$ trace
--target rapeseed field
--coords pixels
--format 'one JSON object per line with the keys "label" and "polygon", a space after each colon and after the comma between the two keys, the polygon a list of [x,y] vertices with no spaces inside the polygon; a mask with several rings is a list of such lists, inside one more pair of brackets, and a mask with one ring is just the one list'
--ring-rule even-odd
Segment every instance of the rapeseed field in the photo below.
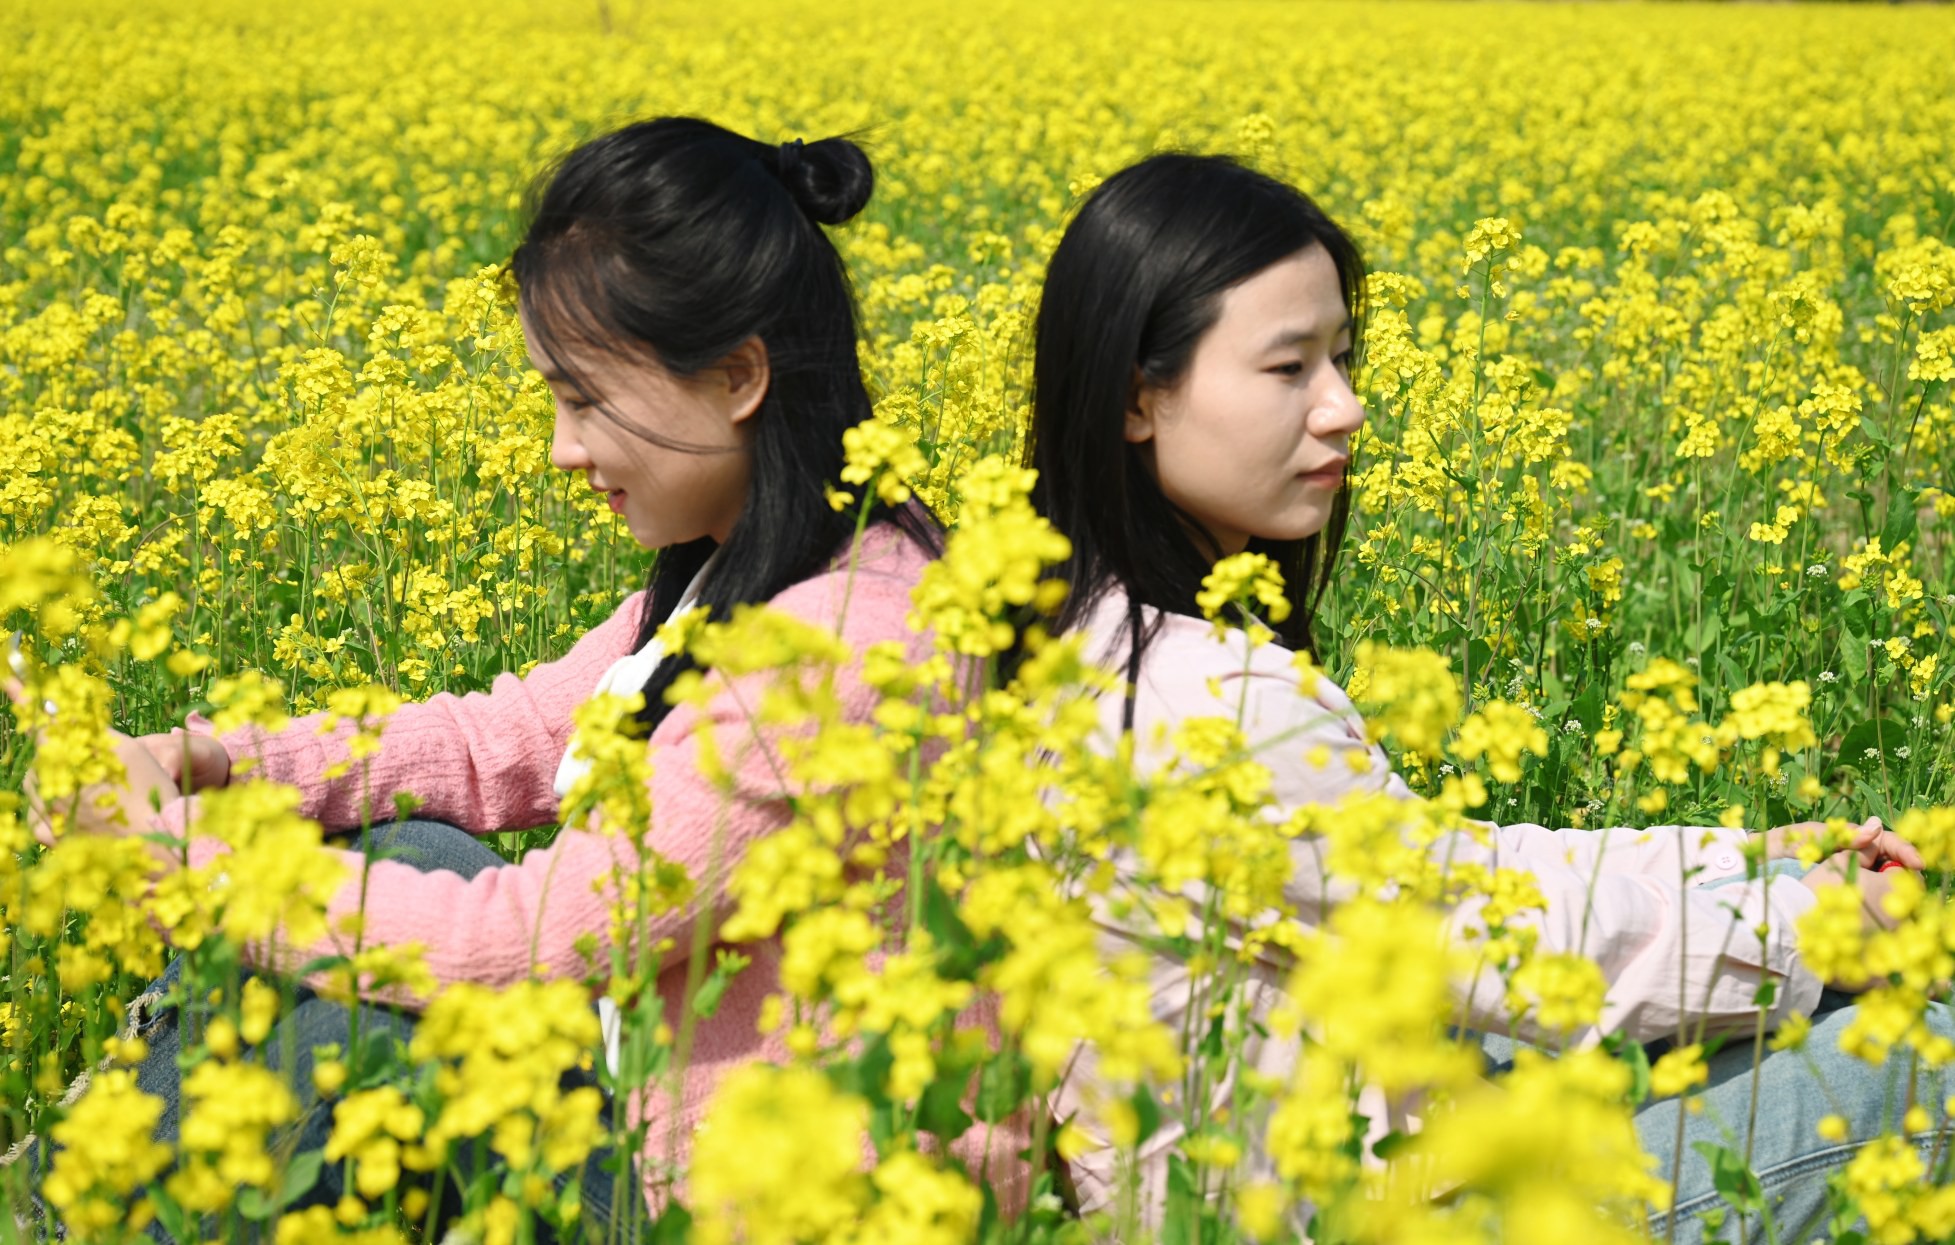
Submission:
{"label": "rapeseed field", "polygon": [[[1848,1053],[1907,1073],[1832,1191],[1837,1240],[1946,1240],[1955,1230],[1949,1041],[1929,1021],[1955,975],[1955,668],[1950,523],[1955,517],[1955,14],[1933,7],[1359,3],[939,3],[251,4],[56,3],[14,13],[0,69],[0,621],[20,630],[27,698],[0,728],[0,1188],[0,1240],[123,1240],[149,1229],[213,1239],[390,1241],[451,1230],[494,1245],[567,1235],[697,1242],[1142,1240],[1135,1207],[1075,1220],[1049,1161],[1017,1207],[943,1143],[1017,1119],[1040,1155],[1177,1136],[1164,1241],[1596,1241],[1641,1239],[1674,1182],[1638,1149],[1634,1104],[1702,1090],[1705,1035],[1683,1031],[1659,1061],[1597,1037],[1606,991],[1593,962],[1535,950],[1524,873],[1449,873],[1415,850],[1475,818],[1573,828],[1887,820],[1929,860],[1887,899],[1891,931],[1864,931],[1853,893],[1825,896],[1796,932],[1808,964],[1863,993]],[[686,1014],[661,1014],[646,962],[615,955],[588,979],[442,992],[408,1044],[334,1051],[295,1087],[253,1058],[295,996],[241,971],[243,948],[324,935],[321,834],[273,784],[236,782],[207,804],[230,860],[150,885],[145,841],[71,833],[38,846],[23,791],[57,808],[118,769],[103,731],[161,732],[194,710],[235,726],[322,712],[354,726],[356,771],[401,702],[474,689],[557,656],[644,581],[646,557],[598,497],[548,465],[552,397],[528,364],[503,273],[531,182],[573,144],[630,119],[677,112],[772,140],[856,134],[878,165],[869,209],[835,234],[855,280],[879,426],[852,440],[850,497],[912,490],[957,527],[914,612],[932,660],[871,663],[878,730],[850,726],[824,691],[855,654],[759,615],[674,636],[722,663],[789,670],[806,693],[774,711],[811,741],[794,759],[819,786],[767,852],[742,862],[693,962]],[[1346,688],[1425,805],[1413,819],[1376,801],[1282,817],[1233,723],[1190,723],[1174,769],[1142,783],[1065,706],[1099,679],[1073,646],[1050,644],[1001,693],[968,696],[958,663],[995,657],[1056,549],[1017,468],[1042,267],[1079,196],[1143,154],[1170,148],[1230,152],[1307,190],[1365,249],[1368,295],[1351,529],[1319,629],[1321,670]],[[654,1191],[649,1215],[580,1220],[572,1174],[595,1153],[648,1151],[620,1103],[683,1068],[691,1026],[746,963],[741,944],[780,935],[787,951],[769,1019],[796,1057],[729,1075],[682,1167],[620,1176]],[[641,849],[614,934],[697,884],[642,850],[648,760],[607,697],[580,710],[578,744],[596,764],[564,815],[595,813]],[[1117,858],[1133,865],[1122,914],[1186,957],[1210,1007],[1208,1032],[1171,1031],[1149,1017],[1144,968],[1100,954],[1092,914]],[[130,1003],[177,953],[191,1002],[179,1140],[160,1144]],[[1263,953],[1291,966],[1276,1024],[1307,1036],[1292,1072],[1209,1096],[1253,1031],[1241,965]],[[1539,1046],[1490,1078],[1445,983],[1472,965],[1499,976],[1510,1013]],[[1343,902],[1323,926],[1280,920],[1286,842],[1320,836]],[[1083,1040],[1116,1085],[1103,1138],[1050,1114],[1046,1096]],[[356,946],[310,971],[341,989],[417,991],[416,949]],[[1767,1240],[1742,1117],[1716,1159],[1731,1223]],[[1212,612],[1225,623],[1266,586],[1245,562],[1217,567]],[[626,1058],[603,1061],[592,993],[622,1006]],[[326,1146],[294,1153],[276,1139],[308,1110],[332,1112]],[[900,930],[881,926],[892,859],[911,871]],[[1445,936],[1442,913],[1470,900],[1483,915],[1475,946]],[[1800,1025],[1766,1032],[1767,997],[1745,1047],[1799,1049]],[[336,1204],[301,1206],[328,1166],[346,1173]],[[1374,1129],[1378,1094],[1419,1127]],[[995,1002],[995,1025],[958,1023],[977,998]],[[508,856],[549,837],[547,827],[501,839]],[[560,1087],[595,1066],[605,1093]]]}

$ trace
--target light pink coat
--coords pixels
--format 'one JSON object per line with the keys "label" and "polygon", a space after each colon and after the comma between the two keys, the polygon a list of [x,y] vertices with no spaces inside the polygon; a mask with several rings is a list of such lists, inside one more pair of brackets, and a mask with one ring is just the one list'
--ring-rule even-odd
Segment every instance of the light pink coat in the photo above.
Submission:
{"label": "light pink coat", "polygon": [[[1541,952],[1579,952],[1597,961],[1609,984],[1599,1030],[1643,1040],[1675,1035],[1686,1021],[1704,1021],[1709,1033],[1748,1032],[1756,1020],[1755,992],[1768,976],[1779,984],[1768,1025],[1815,1007],[1822,985],[1799,961],[1794,922],[1816,899],[1794,880],[1744,882],[1744,830],[1692,827],[1562,830],[1521,824],[1493,827],[1485,845],[1460,832],[1432,848],[1442,859],[1531,872],[1547,904],[1535,920]],[[1274,805],[1279,813],[1368,792],[1417,799],[1365,733],[1361,718],[1344,692],[1326,677],[1303,695],[1291,651],[1275,644],[1252,648],[1240,629],[1218,639],[1204,620],[1169,614],[1145,651],[1134,696],[1135,768],[1143,779],[1171,758],[1163,734],[1190,717],[1242,715],[1246,738],[1272,776]],[[1327,884],[1319,842],[1296,839],[1285,897],[1305,923],[1321,921],[1340,888]],[[1128,597],[1116,588],[1100,600],[1084,626],[1091,659],[1112,670],[1128,668]],[[1461,986],[1467,1022],[1494,1033],[1508,1030],[1503,982],[1490,970]],[[1181,1033],[1190,995],[1184,966],[1157,956],[1153,992],[1155,1015]],[[1108,1204],[1119,1182],[1111,1150],[1099,1149],[1071,1162],[1087,1210]],[[1142,1205],[1160,1208],[1167,1155],[1180,1136],[1166,1126],[1139,1155]],[[1077,1111],[1092,1129],[1093,1054],[1085,1050],[1060,1095],[1055,1114],[1061,1121]],[[1283,965],[1254,964],[1245,987],[1252,1010],[1265,1013],[1282,992]],[[1273,1039],[1246,1052],[1250,1064],[1281,1078],[1297,1059],[1297,1044]],[[1103,946],[1108,955],[1136,950],[1136,932],[1101,912]],[[1123,699],[1110,693],[1100,699],[1101,736],[1110,745],[1122,730]],[[1454,927],[1463,932],[1476,925],[1475,910],[1457,910]],[[1235,1089],[1232,1074],[1214,1095],[1218,1105]],[[1367,1113],[1383,1132],[1382,1099]],[[1365,758],[1355,767],[1344,759],[1353,752]],[[1756,928],[1770,926],[1762,946]]]}
{"label": "light pink coat", "polygon": [[[442,694],[401,708],[389,723],[365,777],[375,821],[390,817],[392,793],[411,792],[423,801],[418,814],[482,833],[552,823],[559,813],[552,782],[572,732],[572,713],[613,663],[631,652],[643,597],[636,593],[562,657],[519,677],[504,673],[486,693]],[[615,850],[628,875],[636,870],[619,840],[566,827],[550,847],[470,879],[390,861],[372,863],[366,880],[365,935],[368,945],[425,944],[427,964],[438,981],[510,985],[541,973],[581,979],[587,971],[578,940],[606,934],[615,889],[609,884]],[[734,746],[754,733],[744,705],[757,705],[757,686],[722,691],[703,708],[676,706],[654,731],[650,846],[687,870],[716,927],[729,908],[726,873],[750,845],[787,825],[788,805],[765,751]],[[754,962],[731,981],[713,1017],[698,1022],[692,1053],[675,1096],[656,1089],[642,1103],[649,1125],[644,1179],[655,1208],[662,1199],[656,1173],[671,1161],[683,1162],[710,1095],[725,1072],[750,1060],[791,1061],[781,1035],[760,1033],[761,1002],[777,990],[781,945],[776,938],[740,947]],[[869,530],[852,574],[844,564],[783,591],[770,606],[837,631],[854,653],[888,639],[904,641],[919,660],[929,645],[906,626],[910,594],[929,556],[889,526]],[[259,758],[254,774],[299,788],[303,815],[340,830],[361,824],[361,768],[335,781],[321,775],[346,757],[350,726],[320,735],[318,718],[303,718],[275,736],[252,732],[224,739],[233,755]],[[974,1175],[990,1181],[1008,1211],[1022,1205],[1027,1172],[1015,1154],[1029,1142],[1023,1129],[978,1126],[955,1147]],[[649,940],[669,939],[658,984],[668,1020],[678,1027],[699,911],[690,906],[650,918]],[[701,776],[700,737],[710,731],[722,759],[734,761],[731,797]],[[849,718],[866,721],[877,700],[851,668],[837,682]],[[351,881],[332,902],[329,919],[358,910],[362,856],[341,852]],[[204,864],[225,850],[212,839],[194,840],[191,863]],[[995,1008],[977,1007],[964,1019],[995,1028]],[[179,804],[165,811],[165,823],[179,828],[193,814]],[[668,1154],[665,1141],[677,1122],[678,1150]]]}

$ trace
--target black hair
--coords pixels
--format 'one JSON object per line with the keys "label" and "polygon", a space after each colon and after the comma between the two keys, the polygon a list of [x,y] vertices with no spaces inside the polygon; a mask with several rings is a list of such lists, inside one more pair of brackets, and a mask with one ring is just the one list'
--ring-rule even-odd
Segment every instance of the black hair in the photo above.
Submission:
{"label": "black hair", "polygon": [[[1217,544],[1194,519],[1165,496],[1123,427],[1137,384],[1169,386],[1185,374],[1200,339],[1216,321],[1222,294],[1270,266],[1316,244],[1325,247],[1334,262],[1356,345],[1362,339],[1364,264],[1356,244],[1302,192],[1224,156],[1174,153],[1152,156],[1108,178],[1087,197],[1052,255],[1036,320],[1032,415],[1024,456],[1038,474],[1032,502],[1072,543],[1073,555],[1054,572],[1068,583],[1068,596],[1049,625],[1060,633],[1077,627],[1108,588],[1118,583],[1131,597],[1129,667],[1134,670],[1160,620],[1143,630],[1140,607],[1198,615],[1197,594],[1218,553]],[[1271,556],[1283,574],[1292,606],[1289,618],[1270,627],[1289,648],[1315,653],[1312,623],[1348,520],[1348,494],[1340,489],[1324,532],[1297,541],[1251,540],[1247,549]]]}
{"label": "black hair", "polygon": [[[823,570],[854,533],[858,516],[831,508],[825,492],[844,468],[843,432],[874,414],[858,363],[855,302],[844,262],[820,225],[842,224],[865,207],[874,186],[873,168],[860,146],[846,138],[766,144],[696,118],[665,117],[632,124],[578,146],[532,187],[525,235],[508,263],[536,347],[580,389],[590,390],[565,364],[560,344],[577,343],[611,353],[637,353],[682,378],[712,367],[751,337],[765,344],[772,378],[752,421],[751,472],[748,497],[696,597],[715,620],[725,620],[738,604],[763,601]],[[711,536],[661,550],[653,563],[635,648],[647,643],[717,547]],[[941,550],[941,530],[920,503],[890,508],[876,502],[869,521],[890,521],[933,553]],[[669,712],[663,693],[693,661],[676,653],[660,663],[645,685],[641,720],[649,730]],[[671,449],[704,453],[725,450],[673,442],[606,411],[606,416],[636,435]]]}

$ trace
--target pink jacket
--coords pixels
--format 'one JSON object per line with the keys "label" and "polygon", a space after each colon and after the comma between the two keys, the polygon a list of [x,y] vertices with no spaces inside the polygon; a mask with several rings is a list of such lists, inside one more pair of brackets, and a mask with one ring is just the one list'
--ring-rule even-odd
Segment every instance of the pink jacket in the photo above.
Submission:
{"label": "pink jacket", "polygon": [[[1676,1034],[1684,1022],[1706,1021],[1710,1033],[1749,1031],[1757,1013],[1752,1000],[1763,978],[1780,983],[1769,1024],[1815,1008],[1822,983],[1800,963],[1794,922],[1816,899],[1793,879],[1744,882],[1743,830],[1691,827],[1561,830],[1522,824],[1494,827],[1485,846],[1462,832],[1432,848],[1441,858],[1531,872],[1548,903],[1535,920],[1541,952],[1581,952],[1597,961],[1609,985],[1600,1028],[1643,1041]],[[1216,638],[1209,624],[1189,616],[1167,615],[1144,654],[1133,705],[1137,777],[1144,778],[1171,758],[1163,734],[1190,717],[1242,715],[1247,742],[1272,775],[1274,804],[1280,812],[1368,793],[1417,798],[1367,736],[1349,697],[1328,678],[1318,679],[1313,697],[1302,694],[1291,651],[1274,643],[1253,649],[1240,629]],[[1286,897],[1302,920],[1315,924],[1339,892],[1326,881],[1319,842],[1296,839]],[[1114,589],[1099,602],[1084,625],[1090,660],[1124,672],[1128,655],[1128,597]],[[1470,1023],[1492,1032],[1508,1031],[1503,982],[1491,970],[1462,986]],[[1189,996],[1185,970],[1177,962],[1155,959],[1155,1014],[1179,1032]],[[1117,1184],[1111,1151],[1099,1150],[1072,1163],[1087,1210],[1104,1204]],[[1078,1110],[1090,1127],[1094,1053],[1084,1050],[1054,1110],[1061,1120]],[[1179,1138],[1165,1127],[1138,1163],[1145,1205],[1161,1197],[1166,1152]],[[1282,965],[1252,964],[1245,985],[1252,1010],[1268,1010],[1283,989]],[[1295,1045],[1274,1040],[1246,1054],[1249,1062],[1282,1079],[1297,1055]],[[1135,932],[1102,913],[1103,942],[1108,955],[1136,949]],[[1109,743],[1121,734],[1123,701],[1109,694],[1099,700],[1101,734]],[[1475,912],[1455,912],[1456,928],[1472,927]],[[1225,1100],[1233,1087],[1232,1075],[1216,1096]],[[1770,924],[1763,947],[1754,930]],[[1350,753],[1364,754],[1359,765],[1345,763]]]}
{"label": "pink jacket", "polygon": [[[538,666],[526,676],[500,675],[487,693],[443,694],[401,708],[387,725],[366,779],[376,822],[388,818],[394,792],[411,792],[423,801],[418,814],[481,833],[546,824],[558,818],[552,779],[572,733],[572,714],[611,663],[631,652],[643,594],[634,594],[559,660]],[[440,983],[515,984],[539,969],[548,975],[582,977],[586,962],[576,943],[608,929],[614,839],[567,826],[550,847],[466,881],[453,873],[424,873],[402,862],[376,861],[368,871],[364,921],[367,945],[425,944],[427,964]],[[676,706],[654,732],[651,847],[688,870],[700,902],[725,915],[727,872],[751,844],[782,828],[789,819],[781,788],[762,750],[733,746],[753,736],[751,722],[733,694],[725,691],[703,708]],[[708,1100],[724,1071],[753,1060],[792,1061],[782,1037],[758,1030],[763,999],[778,989],[779,938],[741,948],[754,962],[731,981],[714,1016],[698,1022],[691,1057],[675,1099],[660,1088],[647,1093],[647,1197],[663,1200],[657,1174],[669,1160],[683,1163]],[[929,644],[906,627],[911,592],[929,556],[893,528],[882,525],[867,532],[851,583],[846,563],[783,591],[769,604],[802,619],[834,627],[857,654],[878,641],[902,640],[921,658]],[[303,814],[333,829],[361,823],[362,770],[332,781],[321,775],[346,757],[349,726],[322,736],[313,717],[270,736],[255,731],[225,738],[233,756],[257,756],[256,774],[300,789]],[[1006,1209],[1022,1205],[1026,1172],[1016,1153],[1029,1142],[1022,1130],[977,1127],[955,1148],[976,1177],[990,1179]],[[658,986],[676,1026],[698,914],[691,906],[654,917],[647,938],[669,940]],[[731,799],[701,775],[698,759],[702,727],[709,728],[723,760],[738,757]],[[851,669],[837,680],[850,717],[866,719],[876,698]],[[331,904],[328,921],[359,908],[360,855],[345,852],[350,882]],[[192,845],[192,865],[207,863],[225,848],[202,838]],[[969,1019],[996,1028],[993,1008],[977,1008]],[[191,814],[179,802],[164,818],[179,827]],[[677,1153],[666,1152],[676,1122]]]}

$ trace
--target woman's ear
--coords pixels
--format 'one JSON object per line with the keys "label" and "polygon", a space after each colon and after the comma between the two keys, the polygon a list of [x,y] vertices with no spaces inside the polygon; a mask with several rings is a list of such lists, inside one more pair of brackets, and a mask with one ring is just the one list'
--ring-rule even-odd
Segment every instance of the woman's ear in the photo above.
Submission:
{"label": "woman's ear", "polygon": [[1136,367],[1124,420],[1123,435],[1127,442],[1137,444],[1153,439],[1156,409],[1161,397],[1159,388],[1146,383]]}
{"label": "woman's ear", "polygon": [[770,361],[766,345],[759,336],[750,336],[739,344],[716,364],[714,370],[723,380],[724,388],[720,395],[725,402],[724,411],[730,424],[739,425],[758,411],[767,393],[771,379]]}

